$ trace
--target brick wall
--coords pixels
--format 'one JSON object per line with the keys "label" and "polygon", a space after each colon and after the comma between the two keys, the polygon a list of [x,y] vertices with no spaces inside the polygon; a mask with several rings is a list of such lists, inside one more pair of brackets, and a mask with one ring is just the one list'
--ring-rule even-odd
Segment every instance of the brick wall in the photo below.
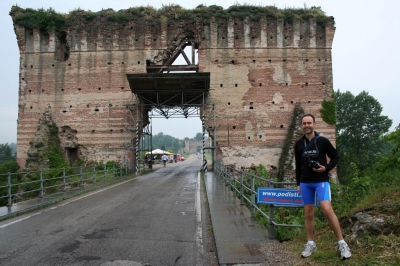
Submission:
{"label": "brick wall", "polygon": [[[146,73],[146,59],[159,65],[165,60],[178,42],[186,37],[194,37],[199,46],[198,52],[199,72],[211,72],[209,101],[215,104],[217,152],[219,159],[228,164],[235,164],[239,167],[248,167],[252,164],[262,164],[273,167],[277,166],[293,115],[295,104],[300,105],[304,112],[316,114],[319,131],[335,142],[335,128],[323,122],[320,115],[321,102],[325,99],[331,100],[333,90],[331,49],[335,28],[332,23],[322,26],[312,19],[287,23],[274,19],[264,18],[257,22],[246,19],[229,19],[213,20],[209,23],[191,23],[184,21],[162,21],[158,24],[152,24],[143,17],[124,23],[111,22],[101,15],[90,21],[84,21],[77,11],[73,22],[62,34],[55,32],[46,34],[36,29],[32,31],[17,24],[14,25],[21,56],[20,69],[19,106],[17,152],[19,164],[23,167],[29,147],[29,142],[33,140],[38,122],[45,110],[50,110],[54,120],[60,128],[67,126],[76,131],[76,140],[84,147],[82,156],[92,160],[114,160],[122,162],[131,155],[131,141],[133,136],[130,130],[139,116],[146,123],[146,115],[130,113],[126,106],[136,102],[131,92],[125,74]],[[63,37],[70,48],[69,56],[63,55]],[[213,126],[213,118],[206,117],[207,126]],[[214,114],[207,109],[205,115]]]}

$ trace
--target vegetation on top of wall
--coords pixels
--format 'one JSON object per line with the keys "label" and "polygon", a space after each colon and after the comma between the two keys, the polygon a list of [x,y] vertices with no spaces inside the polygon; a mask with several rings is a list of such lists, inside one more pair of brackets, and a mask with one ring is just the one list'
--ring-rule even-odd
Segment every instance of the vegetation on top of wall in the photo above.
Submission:
{"label": "vegetation on top of wall", "polygon": [[44,31],[49,32],[54,29],[58,30],[65,25],[66,21],[66,16],[62,14],[56,12],[54,9],[50,8],[46,10],[42,8],[37,10],[29,8],[25,9],[15,6],[13,6],[10,12],[10,14],[13,18],[14,23],[21,25],[29,29],[37,28]]}
{"label": "vegetation on top of wall", "polygon": [[134,20],[138,18],[144,18],[153,24],[159,24],[165,17],[169,20],[185,20],[192,23],[197,22],[208,23],[214,18],[218,20],[231,18],[236,19],[243,19],[247,18],[253,21],[259,21],[263,18],[270,19],[274,19],[291,23],[297,20],[307,20],[311,18],[315,19],[318,24],[324,26],[329,22],[334,23],[334,18],[326,15],[324,11],[319,7],[290,8],[280,9],[274,6],[263,6],[241,5],[237,4],[225,9],[220,6],[214,5],[208,6],[200,5],[193,9],[185,9],[178,5],[170,4],[158,9],[148,6],[135,7],[123,10],[115,11],[111,9],[102,10],[98,12],[86,11],[78,9],[66,14],[57,13],[54,9],[50,8],[46,10],[42,8],[37,10],[29,8],[25,9],[15,6],[12,7],[10,13],[13,19],[14,23],[21,25],[29,29],[38,28],[49,32],[53,30],[58,30],[64,26],[72,25],[71,21],[80,15],[84,21],[88,22],[96,18],[100,18],[104,17],[109,21],[117,23],[122,23]]}

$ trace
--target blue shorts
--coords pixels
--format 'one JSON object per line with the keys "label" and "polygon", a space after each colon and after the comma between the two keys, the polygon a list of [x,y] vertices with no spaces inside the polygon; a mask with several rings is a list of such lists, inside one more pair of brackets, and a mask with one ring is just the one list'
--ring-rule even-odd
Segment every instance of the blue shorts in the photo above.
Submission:
{"label": "blue shorts", "polygon": [[319,182],[317,183],[300,183],[300,189],[303,202],[304,205],[310,204],[314,204],[315,197],[315,193],[317,195],[318,201],[322,201],[327,200],[331,201],[331,196],[330,183],[328,182]]}

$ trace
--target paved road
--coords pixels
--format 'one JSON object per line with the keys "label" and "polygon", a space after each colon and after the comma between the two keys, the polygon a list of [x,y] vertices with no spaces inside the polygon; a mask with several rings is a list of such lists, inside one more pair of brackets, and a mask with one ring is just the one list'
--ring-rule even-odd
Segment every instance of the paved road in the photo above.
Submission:
{"label": "paved road", "polygon": [[77,197],[45,209],[23,215],[0,223],[0,265],[36,265],[119,265],[130,265],[134,266],[147,265],[203,265],[203,256],[200,201],[200,179],[198,174],[202,161],[193,156],[189,160],[168,165],[150,174],[114,186]]}

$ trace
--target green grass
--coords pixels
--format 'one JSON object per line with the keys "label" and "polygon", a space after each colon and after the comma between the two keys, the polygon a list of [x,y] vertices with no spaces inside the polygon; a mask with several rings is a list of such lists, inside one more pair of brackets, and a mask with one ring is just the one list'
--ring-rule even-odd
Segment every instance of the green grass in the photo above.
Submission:
{"label": "green grass", "polygon": [[[300,260],[298,265],[358,265],[362,266],[367,265],[400,265],[400,206],[389,208],[376,208],[367,212],[371,214],[390,215],[396,217],[388,225],[392,233],[387,235],[373,235],[359,236],[353,240],[348,234],[348,229],[351,225],[345,217],[338,217],[341,222],[346,241],[351,249],[352,255],[351,259],[344,261],[340,260],[339,253],[335,248],[337,241],[326,220],[322,220],[316,223],[315,238],[314,240],[317,244],[318,249],[311,257]],[[400,191],[400,187],[392,187],[390,188],[383,188],[379,189],[363,200],[354,208],[349,210],[348,217],[350,217],[355,212],[376,206],[400,204]],[[296,229],[292,231],[292,239],[284,244],[289,247],[293,254],[299,258],[306,242],[306,234],[305,229]]]}

